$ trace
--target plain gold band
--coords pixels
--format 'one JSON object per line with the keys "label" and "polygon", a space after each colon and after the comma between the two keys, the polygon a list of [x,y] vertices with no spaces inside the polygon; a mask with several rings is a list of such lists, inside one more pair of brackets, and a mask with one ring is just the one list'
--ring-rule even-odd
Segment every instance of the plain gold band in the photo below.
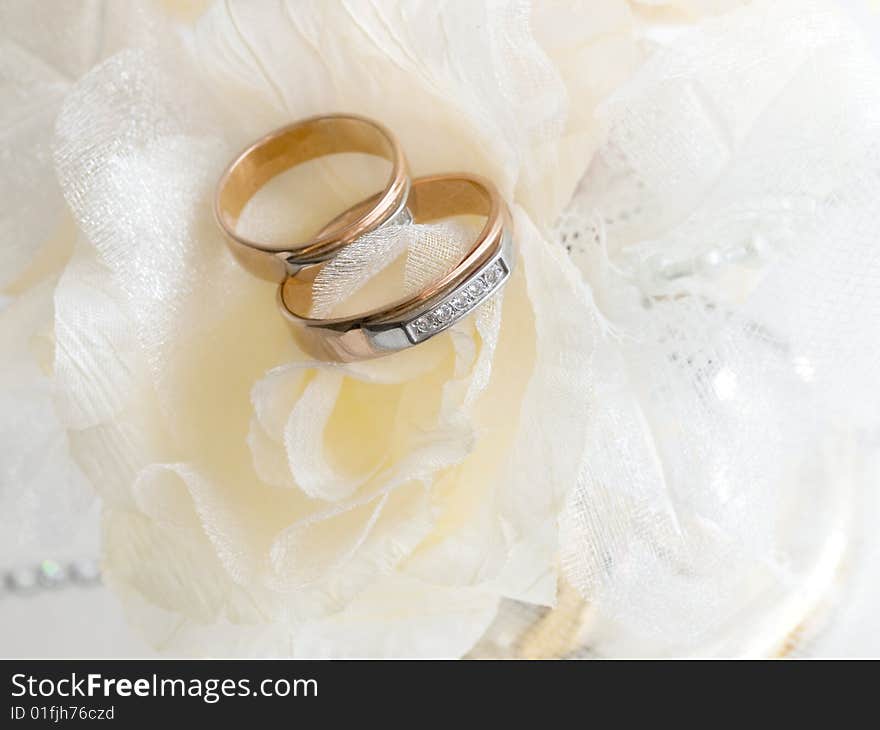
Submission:
{"label": "plain gold band", "polygon": [[[228,241],[233,254],[245,268],[262,278],[280,282],[303,266],[327,260],[343,247],[392,218],[404,207],[409,190],[409,179],[406,159],[394,135],[382,125],[361,116],[336,114],[309,118],[271,132],[240,153],[223,174],[218,184],[215,200],[215,216]],[[246,204],[268,180],[297,165],[327,155],[352,152],[370,154],[392,162],[391,176],[384,189],[371,199],[373,205],[360,208],[359,213],[324,229],[310,240],[274,246],[249,239],[238,234],[235,229],[240,215]]]}

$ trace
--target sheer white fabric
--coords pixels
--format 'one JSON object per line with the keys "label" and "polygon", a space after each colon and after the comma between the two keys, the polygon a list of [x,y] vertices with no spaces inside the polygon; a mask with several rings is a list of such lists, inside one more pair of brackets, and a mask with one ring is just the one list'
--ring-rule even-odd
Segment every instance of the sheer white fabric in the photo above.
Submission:
{"label": "sheer white fabric", "polygon": [[752,652],[776,651],[826,603],[859,541],[854,521],[876,486],[856,479],[864,467],[855,445],[875,430],[878,405],[875,387],[880,309],[876,221],[880,176],[880,86],[877,66],[856,27],[826,3],[763,3],[703,24],[657,52],[602,109],[610,132],[558,230],[595,292],[609,333],[593,362],[595,405],[584,469],[563,522],[563,573],[597,608],[594,649],[609,653]]}

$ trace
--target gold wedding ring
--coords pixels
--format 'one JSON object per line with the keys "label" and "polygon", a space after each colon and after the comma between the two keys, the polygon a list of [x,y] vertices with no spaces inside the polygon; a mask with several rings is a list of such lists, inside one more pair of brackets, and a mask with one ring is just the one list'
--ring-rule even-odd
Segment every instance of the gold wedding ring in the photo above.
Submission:
{"label": "gold wedding ring", "polygon": [[[404,212],[409,188],[407,161],[395,137],[379,123],[360,116],[345,114],[333,114],[308,118],[269,133],[240,153],[221,176],[215,196],[215,216],[236,258],[246,269],[262,278],[280,282],[287,276],[296,274],[304,267],[325,261],[362,235],[381,226]],[[375,198],[375,204],[331,230],[325,229],[311,240],[272,245],[249,239],[235,232],[239,217],[247,202],[272,178],[299,164],[328,155],[354,152],[378,156],[391,162],[391,175],[385,187]]]}

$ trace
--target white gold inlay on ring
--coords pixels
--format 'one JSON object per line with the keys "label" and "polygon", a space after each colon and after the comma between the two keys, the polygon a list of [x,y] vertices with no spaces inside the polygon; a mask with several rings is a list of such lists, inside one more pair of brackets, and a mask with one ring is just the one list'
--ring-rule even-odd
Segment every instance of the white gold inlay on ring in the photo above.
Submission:
{"label": "white gold inlay on ring", "polygon": [[480,270],[470,279],[459,286],[450,294],[430,309],[404,324],[404,328],[411,341],[416,344],[446,329],[463,317],[468,315],[480,304],[501,287],[509,276],[510,269],[501,255]]}

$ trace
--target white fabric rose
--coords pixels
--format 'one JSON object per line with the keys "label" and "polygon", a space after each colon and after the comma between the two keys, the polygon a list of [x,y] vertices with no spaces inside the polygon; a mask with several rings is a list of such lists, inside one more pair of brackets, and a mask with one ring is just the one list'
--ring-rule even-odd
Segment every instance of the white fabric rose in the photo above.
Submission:
{"label": "white fabric rose", "polygon": [[[549,246],[537,225],[554,220],[581,175],[600,132],[589,113],[599,96],[627,73],[632,60],[624,4],[595,3],[575,42],[584,49],[617,33],[622,63],[610,63],[593,96],[567,94],[565,79],[551,60],[558,47],[532,36],[527,8],[381,3],[226,3],[214,5],[183,40],[117,54],[86,75],[67,96],[57,125],[56,162],[59,178],[82,235],[55,291],[55,376],[75,458],[104,501],[105,570],[108,580],[163,651],[188,654],[457,656],[466,652],[489,626],[501,597],[552,605],[556,586],[557,517],[581,464],[590,391],[588,363],[598,328],[589,293],[562,248]],[[300,355],[275,305],[273,286],[251,278],[232,261],[211,218],[211,192],[222,165],[245,140],[293,118],[339,109],[375,116],[399,134],[416,174],[461,169],[487,175],[511,203],[522,264],[502,297],[446,335],[405,353],[371,362],[331,366]]]}

